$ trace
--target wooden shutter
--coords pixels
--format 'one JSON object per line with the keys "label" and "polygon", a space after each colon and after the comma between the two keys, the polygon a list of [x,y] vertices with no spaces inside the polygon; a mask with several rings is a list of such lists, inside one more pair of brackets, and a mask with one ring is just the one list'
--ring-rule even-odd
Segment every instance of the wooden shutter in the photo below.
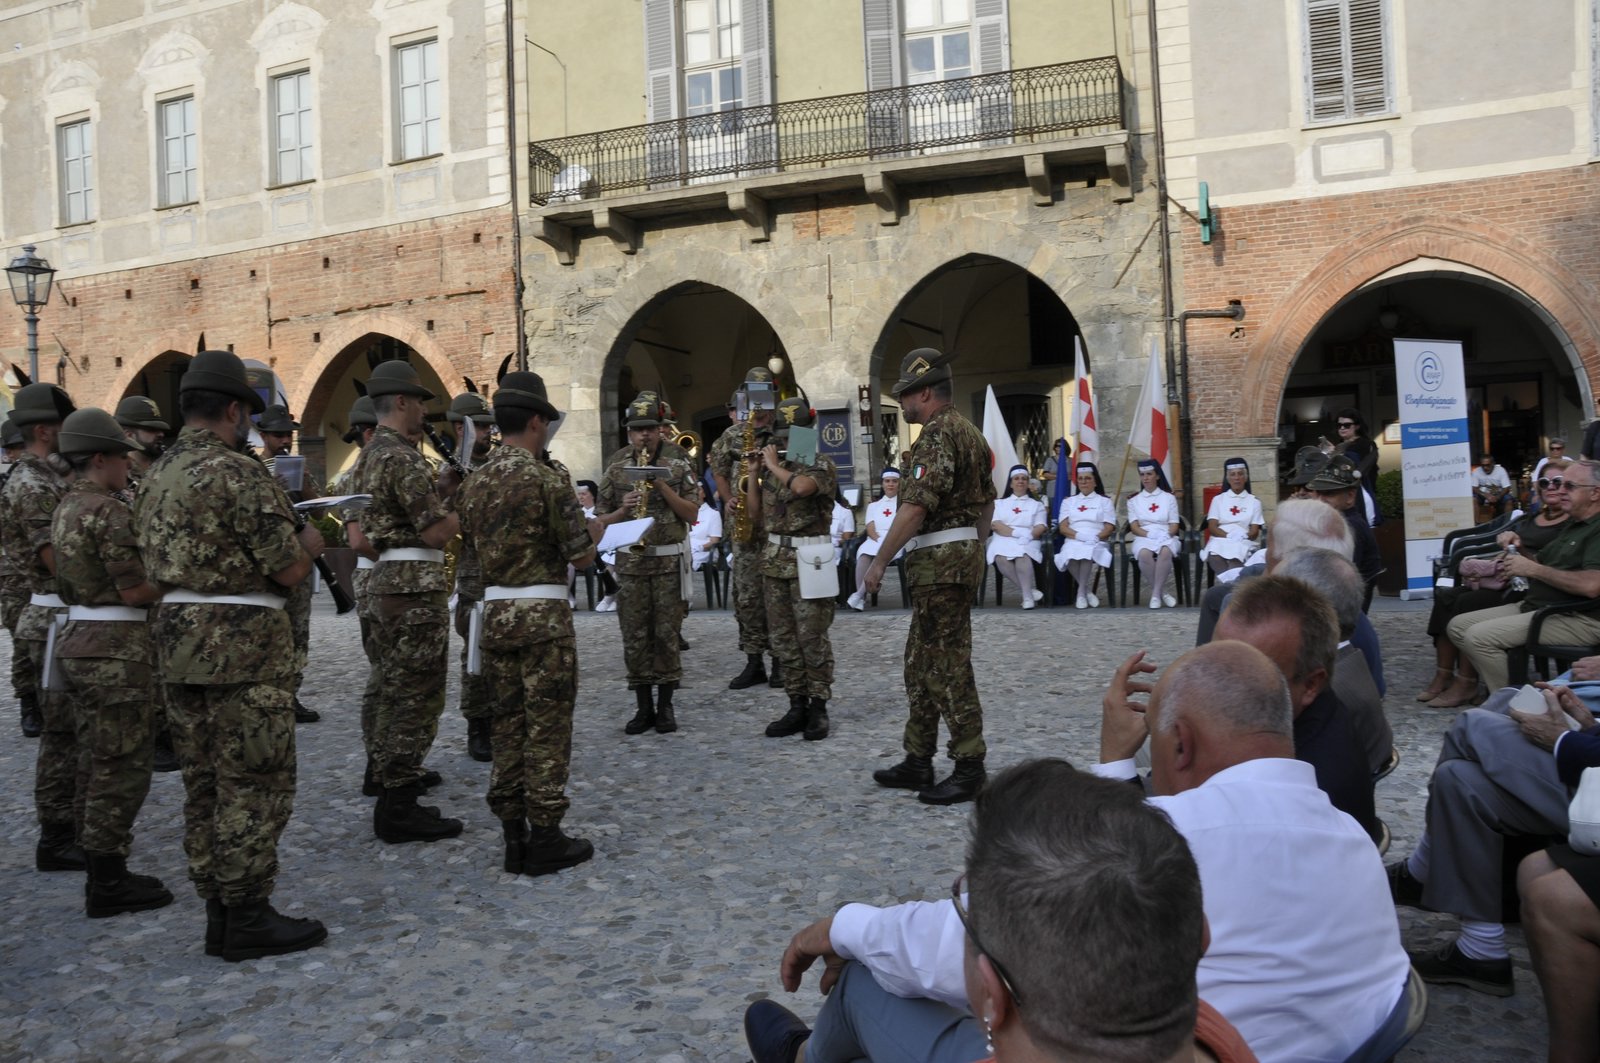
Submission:
{"label": "wooden shutter", "polygon": [[1315,122],[1388,113],[1393,109],[1388,74],[1386,30],[1387,0],[1306,0],[1305,77],[1308,120]]}
{"label": "wooden shutter", "polygon": [[[643,0],[647,86],[647,123],[667,122],[681,117],[679,59],[677,0]],[[646,156],[647,175],[651,178],[679,173],[679,135],[675,125],[650,129],[647,135]]]}
{"label": "wooden shutter", "polygon": [[903,143],[904,111],[900,88],[903,84],[902,65],[902,38],[899,13],[899,0],[863,0],[863,19],[865,34],[866,80],[869,96],[867,110],[867,137],[869,153],[880,155]]}
{"label": "wooden shutter", "polygon": [[[1008,14],[1007,0],[974,0],[972,8],[974,45],[976,52],[975,74],[998,74],[1010,70]],[[986,135],[985,144],[991,146],[1007,142],[1013,125],[1010,78],[993,78],[981,83],[975,99],[979,129]]]}
{"label": "wooden shutter", "polygon": [[1355,117],[1388,113],[1392,108],[1389,89],[1385,17],[1385,0],[1348,0],[1348,35],[1349,41],[1351,112]]}
{"label": "wooden shutter", "polygon": [[769,172],[776,161],[776,130],[772,106],[775,96],[772,73],[771,0],[740,0],[741,38],[740,62],[743,94],[744,171]]}

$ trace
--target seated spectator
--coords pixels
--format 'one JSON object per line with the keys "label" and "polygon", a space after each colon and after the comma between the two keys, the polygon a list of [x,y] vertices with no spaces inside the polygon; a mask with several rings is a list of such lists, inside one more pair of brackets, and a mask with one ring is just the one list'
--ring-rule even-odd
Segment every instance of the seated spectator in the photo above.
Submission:
{"label": "seated spectator", "polygon": [[1242,568],[1259,546],[1259,539],[1265,523],[1260,502],[1251,492],[1249,467],[1243,458],[1230,458],[1224,464],[1225,489],[1215,496],[1208,510],[1207,528],[1210,538],[1199,554],[1213,573],[1219,575],[1231,569]]}
{"label": "seated spectator", "polygon": [[1041,539],[1048,526],[1046,507],[1032,491],[1029,473],[1025,467],[1017,465],[1010,470],[1008,494],[996,500],[987,548],[987,561],[1020,590],[1022,609],[1033,609],[1044,595],[1035,588],[1034,564],[1042,562]]}
{"label": "seated spectator", "polygon": [[1365,583],[1363,610],[1369,607],[1378,576],[1385,570],[1369,520],[1360,504],[1364,496],[1359,471],[1353,460],[1341,454],[1334,454],[1306,485],[1312,495],[1340,512],[1351,528],[1354,544],[1352,559]]}
{"label": "seated spectator", "polygon": [[[1132,780],[1135,752],[1150,738],[1155,807],[1164,812],[1191,847],[1199,869],[1210,941],[1196,969],[1197,992],[1235,1026],[1263,1063],[1340,1063],[1382,1027],[1381,1048],[1398,1049],[1387,1038],[1391,1019],[1403,1003],[1408,970],[1393,909],[1383,894],[1382,868],[1366,835],[1316,788],[1312,768],[1293,760],[1291,707],[1283,676],[1270,660],[1250,647],[1230,642],[1196,648],[1166,670],[1146,707],[1130,697],[1151,687],[1131,677],[1155,669],[1136,653],[1117,670],[1103,703],[1100,776]],[[859,962],[888,993],[968,1008],[964,974],[965,934],[952,901],[908,903],[885,909],[853,904],[797,933],[784,956],[784,982],[793,991],[805,969],[818,957],[828,961],[823,987],[828,988],[848,959]],[[949,1011],[925,1014],[912,1031],[931,1045],[951,1023]],[[931,1051],[910,1058],[968,1060],[971,1042],[959,1042],[945,1054]],[[824,1006],[849,1012],[849,1000]]]}
{"label": "seated spectator", "polygon": [[836,486],[830,529],[830,534],[835,551],[836,562],[842,562],[845,549],[855,533],[855,519],[853,513],[847,504],[841,489]]}
{"label": "seated spectator", "polygon": [[[615,611],[618,584],[608,565],[614,560],[614,554],[597,555],[594,567],[602,589],[602,598],[595,606],[595,612]],[[578,480],[575,489],[586,520],[593,520],[599,488],[593,480]],[[576,572],[569,579],[569,603],[576,607],[575,585],[576,578]]]}
{"label": "seated spectator", "polygon": [[1063,539],[1055,554],[1055,564],[1058,569],[1069,572],[1076,585],[1076,608],[1099,607],[1100,599],[1093,592],[1096,566],[1107,570],[1113,565],[1109,541],[1115,531],[1116,515],[1115,506],[1106,495],[1097,467],[1090,462],[1079,462],[1075,468],[1075,483],[1072,493],[1062,500],[1056,517]]}
{"label": "seated spectator", "polygon": [[1497,463],[1492,454],[1484,454],[1473,471],[1471,477],[1475,501],[1480,512],[1480,519],[1491,519],[1504,511],[1508,503],[1514,501],[1511,481],[1505,469]]}
{"label": "seated spectator", "polygon": [[689,540],[691,551],[691,564],[693,569],[698,571],[702,568],[720,542],[723,532],[722,518],[702,487],[700,504],[695,522],[689,529]]}
{"label": "seated spectator", "polygon": [[[1476,698],[1479,688],[1479,677],[1470,660],[1463,656],[1447,636],[1447,626],[1455,616],[1523,600],[1526,590],[1475,588],[1466,586],[1458,572],[1456,586],[1436,588],[1427,629],[1435,644],[1436,668],[1432,683],[1415,699],[1435,708],[1455,708],[1465,706]],[[1558,536],[1568,521],[1567,505],[1569,501],[1564,482],[1565,469],[1571,463],[1563,459],[1545,463],[1548,475],[1536,480],[1542,504],[1536,514],[1522,518],[1497,537],[1502,548],[1513,541],[1520,542],[1519,549],[1537,560],[1538,551]]]}
{"label": "seated spectator", "polygon": [[864,583],[866,573],[892,523],[898,507],[898,489],[902,473],[891,465],[881,474],[882,496],[867,507],[863,527],[863,538],[856,555],[856,589],[847,600],[848,606],[858,611],[864,610],[866,605]]}
{"label": "seated spectator", "polygon": [[1149,608],[1175,607],[1178,601],[1165,588],[1181,545],[1178,535],[1180,524],[1179,510],[1161,465],[1146,458],[1138,463],[1141,490],[1128,497],[1127,516],[1130,537],[1128,550],[1137,560],[1143,578],[1150,591]]}
{"label": "seated spectator", "polygon": [[1536,482],[1539,477],[1546,475],[1546,467],[1549,462],[1566,461],[1566,440],[1562,437],[1551,437],[1548,447],[1547,455],[1539,460],[1532,473],[1532,477]]}
{"label": "seated spectator", "polygon": [[[1503,558],[1498,572],[1507,579],[1521,575],[1529,581],[1529,588],[1522,601],[1458,615],[1446,625],[1447,637],[1466,655],[1491,692],[1505,686],[1509,680],[1508,648],[1525,645],[1533,611],[1547,606],[1585,601],[1600,596],[1600,484],[1596,478],[1600,463],[1585,459],[1572,462],[1564,471],[1564,488],[1567,493],[1569,520],[1560,533],[1539,551],[1539,560],[1520,555]],[[1541,630],[1544,640],[1565,645],[1592,645],[1600,642],[1600,614],[1577,612],[1548,616]],[[1510,545],[1520,546],[1520,537],[1513,535]]]}

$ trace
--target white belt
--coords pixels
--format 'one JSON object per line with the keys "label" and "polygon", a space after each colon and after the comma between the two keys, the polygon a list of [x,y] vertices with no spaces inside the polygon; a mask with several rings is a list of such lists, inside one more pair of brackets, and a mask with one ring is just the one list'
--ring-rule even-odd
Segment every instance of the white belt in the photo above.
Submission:
{"label": "white belt", "polygon": [[768,534],[769,543],[782,547],[794,547],[806,545],[816,545],[826,543],[831,543],[831,536],[827,535],[805,536],[788,536],[776,534]]}
{"label": "white belt", "polygon": [[35,606],[54,609],[62,609],[67,608],[67,604],[59,595],[34,593],[30,595],[29,604]]}
{"label": "white belt", "polygon": [[424,562],[443,563],[445,559],[445,553],[441,550],[422,548],[393,548],[380,551],[378,562]]}
{"label": "white belt", "polygon": [[365,556],[358,555],[356,561],[356,570],[370,570],[376,567],[376,561]]}
{"label": "white belt", "polygon": [[162,604],[238,605],[281,610],[285,608],[285,598],[265,592],[235,595],[208,595],[179,588],[167,591],[162,600]]}
{"label": "white belt", "polygon": [[651,546],[635,546],[630,549],[633,553],[644,556],[673,556],[683,553],[683,543],[668,544]]}
{"label": "white belt", "polygon": [[96,606],[70,605],[68,609],[68,620],[73,621],[98,621],[145,622],[148,618],[147,608],[118,605]]}
{"label": "white belt", "polygon": [[484,593],[484,601],[497,601],[531,599],[567,600],[569,596],[567,585],[546,585],[504,586],[487,586]]}
{"label": "white belt", "polygon": [[943,544],[968,540],[976,541],[979,537],[976,528],[969,526],[922,534],[911,539],[905,546],[906,553]]}

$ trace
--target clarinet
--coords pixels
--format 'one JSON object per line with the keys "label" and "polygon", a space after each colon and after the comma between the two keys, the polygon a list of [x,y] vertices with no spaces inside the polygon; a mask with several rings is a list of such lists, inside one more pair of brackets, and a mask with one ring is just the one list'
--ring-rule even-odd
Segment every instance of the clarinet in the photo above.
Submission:
{"label": "clarinet", "polygon": [[[343,615],[353,610],[356,606],[354,599],[347,594],[337,579],[326,559],[319,555],[313,559],[323,582],[328,588],[335,605],[337,615]],[[291,505],[291,510],[297,535],[307,527],[309,520],[305,512]],[[263,458],[252,449],[248,452],[263,464],[270,473],[274,473],[274,460]]]}
{"label": "clarinet", "polygon": [[457,458],[452,447],[442,438],[434,427],[425,421],[423,425],[423,430],[434,449],[438,451],[447,464],[464,478],[469,472]]}

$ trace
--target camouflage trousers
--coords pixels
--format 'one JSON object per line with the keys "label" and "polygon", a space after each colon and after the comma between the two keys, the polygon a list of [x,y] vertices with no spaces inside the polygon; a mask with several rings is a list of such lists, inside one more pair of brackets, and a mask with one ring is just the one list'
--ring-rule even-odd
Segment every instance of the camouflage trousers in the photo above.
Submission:
{"label": "camouflage trousers", "polygon": [[768,635],[771,652],[781,661],[785,692],[791,696],[807,696],[829,700],[834,672],[834,657],[829,636],[829,629],[835,617],[836,601],[833,597],[807,600],[801,597],[798,578],[788,579],[766,576],[764,580]]}
{"label": "camouflage trousers", "polygon": [[464,596],[458,596],[454,620],[455,631],[461,639],[460,662],[461,693],[459,707],[463,718],[470,721],[489,717],[493,713],[494,697],[492,686],[489,680],[487,666],[480,675],[470,675],[467,670],[467,643],[470,615],[473,606],[479,599]]}
{"label": "camouflage trousers", "polygon": [[[22,651],[13,634],[13,650],[11,662],[11,682],[14,695],[24,705],[35,699],[37,690],[37,674],[30,669],[27,656]],[[8,633],[14,633],[23,607],[28,599],[12,596],[0,597],[0,623],[3,623]]]}
{"label": "camouflage trousers", "polygon": [[[39,823],[46,827],[71,824],[75,831],[81,828],[89,767],[88,749],[79,746],[75,707],[71,698],[63,691],[41,691],[37,691],[38,705],[43,721],[36,763],[35,802]],[[32,675],[37,678],[42,672],[45,646],[44,640],[22,639],[16,641]]]}
{"label": "camouflage trousers", "polygon": [[739,650],[746,654],[761,654],[767,652],[769,645],[767,607],[763,600],[764,580],[760,567],[762,547],[759,543],[746,545],[734,544],[731,550],[731,573],[734,610],[739,632]]}
{"label": "camouflage trousers", "polygon": [[445,592],[373,595],[374,633],[382,680],[373,729],[373,756],[377,776],[387,790],[417,785],[424,772],[423,761],[433,744],[444,705],[448,668],[448,639],[450,620]]}
{"label": "camouflage trousers", "polygon": [[107,658],[64,658],[59,663],[69,683],[76,710],[77,740],[89,757],[80,844],[88,853],[129,855],[133,825],[151,786],[154,742],[152,723],[157,697],[153,668],[141,662]]}
{"label": "camouflage trousers", "polygon": [[678,639],[684,613],[679,572],[654,575],[630,573],[622,576],[616,600],[629,688],[678,683],[682,677]]}
{"label": "camouflage trousers", "polygon": [[904,683],[910,708],[903,741],[906,754],[930,758],[936,750],[939,721],[942,716],[949,731],[948,752],[953,760],[980,759],[987,753],[982,731],[982,713],[971,662],[971,609],[976,587],[965,584],[912,585],[911,589],[912,613],[905,651]]}
{"label": "camouflage trousers", "polygon": [[535,826],[558,826],[570,804],[566,795],[577,684],[577,659],[575,638],[557,639],[522,648],[514,653],[483,652],[484,675],[493,689],[493,763],[486,803],[500,820],[526,818]]}
{"label": "camouflage trousers", "polygon": [[382,693],[382,674],[376,641],[375,624],[367,615],[358,616],[362,649],[369,663],[368,675],[361,699],[361,730],[363,745],[367,756],[370,760],[374,755],[373,737],[375,732],[378,708]]}
{"label": "camouflage trousers", "polygon": [[277,686],[261,683],[203,685],[166,684],[167,704],[174,743],[179,755],[186,792],[184,846],[189,865],[189,876],[201,898],[220,898],[225,905],[233,906],[266,899],[272,891],[278,869],[277,842],[291,815],[296,787],[296,756],[293,700],[286,675]]}
{"label": "camouflage trousers", "polygon": [[312,580],[308,578],[289,590],[285,603],[285,610],[290,622],[293,641],[291,693],[298,695],[309,654],[309,633],[312,602]]}

